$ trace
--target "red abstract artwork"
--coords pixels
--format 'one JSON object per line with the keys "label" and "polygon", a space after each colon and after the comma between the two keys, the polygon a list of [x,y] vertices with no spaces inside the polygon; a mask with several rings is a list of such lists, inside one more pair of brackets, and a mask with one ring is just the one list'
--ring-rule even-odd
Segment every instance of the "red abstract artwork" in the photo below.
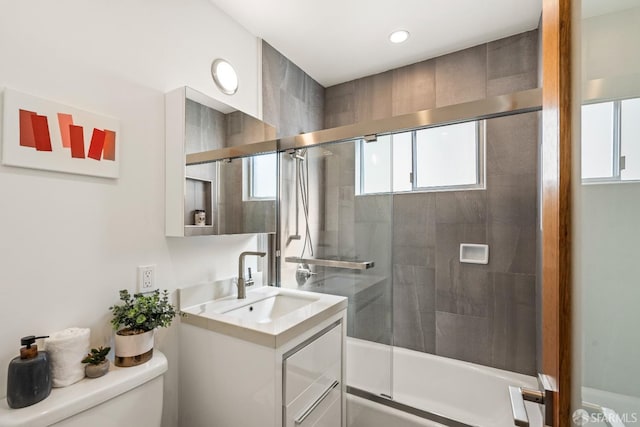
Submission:
{"label": "red abstract artwork", "polygon": [[[112,161],[116,161],[116,132],[112,130],[93,128],[89,149],[85,158],[84,131],[83,126],[75,125],[71,114],[57,113],[57,118],[63,147],[70,149],[71,158],[81,159],[90,158],[99,161],[103,159]],[[20,129],[20,145],[25,147],[34,148],[38,151],[52,151],[51,139],[49,131],[48,118],[44,115],[40,115],[35,112],[19,109]]]}
{"label": "red abstract artwork", "polygon": [[79,174],[109,178],[118,178],[120,146],[119,133],[120,125],[118,120],[113,118],[44,99],[5,87],[2,94],[4,107],[0,113],[3,125],[0,129],[3,143],[0,147],[0,163],[10,166]]}

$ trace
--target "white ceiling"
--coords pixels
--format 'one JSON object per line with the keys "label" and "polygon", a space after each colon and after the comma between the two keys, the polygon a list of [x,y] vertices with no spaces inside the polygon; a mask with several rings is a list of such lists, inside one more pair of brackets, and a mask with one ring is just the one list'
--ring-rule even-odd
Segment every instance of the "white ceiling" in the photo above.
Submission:
{"label": "white ceiling", "polygon": [[[539,22],[542,0],[299,0],[210,0],[254,35],[262,38],[299,66],[322,85],[329,86],[441,55],[536,28]],[[388,35],[396,29],[407,29],[411,34],[410,40],[398,46],[388,42]]]}

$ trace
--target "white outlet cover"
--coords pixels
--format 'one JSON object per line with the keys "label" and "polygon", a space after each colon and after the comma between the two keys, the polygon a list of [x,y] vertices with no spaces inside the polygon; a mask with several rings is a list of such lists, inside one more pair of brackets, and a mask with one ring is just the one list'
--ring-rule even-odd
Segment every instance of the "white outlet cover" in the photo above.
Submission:
{"label": "white outlet cover", "polygon": [[138,293],[147,293],[152,292],[158,289],[156,285],[155,275],[155,271],[156,265],[142,265],[137,267],[137,289]]}

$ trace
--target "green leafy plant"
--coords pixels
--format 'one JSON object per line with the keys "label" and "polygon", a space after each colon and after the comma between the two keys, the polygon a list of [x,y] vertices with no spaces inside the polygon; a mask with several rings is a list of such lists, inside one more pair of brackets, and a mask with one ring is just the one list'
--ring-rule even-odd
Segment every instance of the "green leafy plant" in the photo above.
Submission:
{"label": "green leafy plant", "polygon": [[111,349],[110,347],[102,347],[97,348],[93,348],[81,362],[84,363],[94,365],[98,365],[106,360],[106,356],[107,356]]}
{"label": "green leafy plant", "polygon": [[169,327],[176,314],[175,308],[169,301],[169,295],[167,290],[164,290],[161,295],[159,290],[146,294],[137,294],[131,295],[126,289],[119,292],[122,305],[115,305],[109,308],[114,316],[111,322],[114,330],[118,330],[122,326],[124,326],[123,335],[134,334],[150,331],[159,327]]}

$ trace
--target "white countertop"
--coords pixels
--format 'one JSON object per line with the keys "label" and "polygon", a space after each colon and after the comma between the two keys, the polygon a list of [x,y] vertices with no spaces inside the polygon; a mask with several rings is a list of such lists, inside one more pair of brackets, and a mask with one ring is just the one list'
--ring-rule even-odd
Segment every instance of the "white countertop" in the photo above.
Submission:
{"label": "white countertop", "polygon": [[[247,299],[237,299],[236,295],[208,301],[182,308],[182,322],[268,347],[277,348],[292,339],[332,316],[347,308],[347,298],[333,295],[308,292],[267,286],[247,291]],[[223,314],[230,310],[254,303],[275,295],[283,295],[314,299],[310,303],[287,314],[277,318],[267,323],[259,323]]]}

